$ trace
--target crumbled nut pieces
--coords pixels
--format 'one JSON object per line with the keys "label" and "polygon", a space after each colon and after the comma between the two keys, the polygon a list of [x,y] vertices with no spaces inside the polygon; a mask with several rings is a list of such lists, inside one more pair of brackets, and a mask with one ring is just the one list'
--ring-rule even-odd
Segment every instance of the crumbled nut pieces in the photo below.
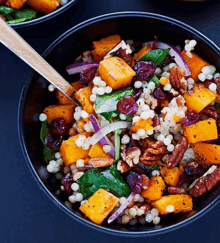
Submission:
{"label": "crumbled nut pieces", "polygon": [[173,88],[180,91],[181,93],[185,93],[187,90],[187,82],[185,78],[186,74],[185,70],[177,66],[174,66],[170,71],[170,82]]}
{"label": "crumbled nut pieces", "polygon": [[208,191],[211,191],[220,181],[220,167],[216,167],[215,165],[214,170],[212,173],[205,176],[199,179],[192,188],[189,192],[190,196],[194,197],[198,197],[202,195]]}
{"label": "crumbled nut pieces", "polygon": [[153,96],[149,94],[145,94],[144,99],[145,97],[145,103],[149,106],[150,106],[153,111],[158,105],[158,100],[153,97]]}
{"label": "crumbled nut pieces", "polygon": [[144,203],[138,202],[140,203],[136,203],[135,206],[138,208],[143,210],[144,211],[144,215],[145,214],[149,211],[151,207],[150,204],[146,203]]}
{"label": "crumbled nut pieces", "polygon": [[182,137],[179,141],[175,147],[174,151],[172,153],[171,157],[169,159],[167,166],[168,168],[172,168],[178,165],[182,159],[186,150],[188,146],[188,142],[186,138],[184,137]]}
{"label": "crumbled nut pieces", "polygon": [[91,158],[89,161],[90,164],[93,165],[94,168],[105,167],[109,166],[113,164],[113,159],[111,158]]}
{"label": "crumbled nut pieces", "polygon": [[73,180],[76,181],[85,173],[83,172],[76,172],[73,176]]}
{"label": "crumbled nut pieces", "polygon": [[150,180],[149,179],[146,175],[142,174],[141,177],[142,175],[143,186],[142,184],[142,189],[146,190],[147,188],[148,190]]}
{"label": "crumbled nut pieces", "polygon": [[213,106],[209,105],[207,107],[202,110],[202,114],[203,113],[215,119],[217,119],[219,116],[219,109]]}
{"label": "crumbled nut pieces", "polygon": [[121,153],[122,159],[131,167],[135,166],[134,165],[139,163],[139,158],[141,154],[141,152],[139,148],[137,147],[128,147],[127,149],[125,145],[122,145],[121,148],[122,152]]}
{"label": "crumbled nut pieces", "polygon": [[121,160],[119,160],[117,164],[117,170],[121,172],[121,173],[125,173],[129,171],[131,168],[127,163]]}
{"label": "crumbled nut pieces", "polygon": [[153,165],[157,163],[158,163],[162,162],[160,161],[164,155],[165,154],[167,153],[167,148],[162,141],[151,142],[153,141],[149,139],[146,139],[146,142],[147,140],[149,146],[144,152],[141,156],[140,159],[141,163],[145,164],[146,165]]}
{"label": "crumbled nut pieces", "polygon": [[185,188],[181,187],[173,187],[169,186],[168,189],[168,193],[173,194],[186,194],[187,192]]}
{"label": "crumbled nut pieces", "polygon": [[178,96],[176,99],[176,104],[177,102],[178,107],[183,107],[185,103],[185,101],[183,97],[182,96]]}

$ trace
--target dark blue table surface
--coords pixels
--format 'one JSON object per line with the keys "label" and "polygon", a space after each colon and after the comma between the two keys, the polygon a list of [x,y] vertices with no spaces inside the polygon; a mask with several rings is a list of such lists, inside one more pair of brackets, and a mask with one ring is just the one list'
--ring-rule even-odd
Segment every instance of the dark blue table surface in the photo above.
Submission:
{"label": "dark blue table surface", "polygon": [[[220,222],[220,213],[217,206],[204,216],[191,224],[168,234],[145,238],[129,238],[114,236],[102,233],[76,222],[57,207],[40,189],[31,174],[23,156],[19,142],[17,128],[17,113],[20,94],[23,86],[31,70],[28,66],[12,53],[0,44],[0,81],[2,86],[0,96],[0,146],[1,162],[0,183],[1,187],[0,204],[0,242],[15,243],[19,242],[26,243],[54,243],[58,242],[89,243],[99,243],[103,242],[108,243],[112,242],[116,243],[123,242],[129,243],[134,242],[167,242],[171,243],[192,242],[201,242],[212,243],[219,242],[220,232],[219,228]],[[157,1],[141,0],[79,0],[76,4],[64,13],[46,22],[37,25],[16,30],[29,44],[41,54],[55,39],[71,27],[84,20],[106,13],[129,10],[153,12],[173,17],[186,23],[194,27],[203,33],[220,47],[220,18],[219,11],[220,3],[217,1],[212,1],[196,3],[180,3],[176,2],[170,3],[161,0]]]}

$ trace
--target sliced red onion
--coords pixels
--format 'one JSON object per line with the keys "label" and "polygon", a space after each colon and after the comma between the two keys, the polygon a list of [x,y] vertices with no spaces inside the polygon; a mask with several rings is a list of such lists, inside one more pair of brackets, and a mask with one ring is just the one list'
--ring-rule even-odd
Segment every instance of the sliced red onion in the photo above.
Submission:
{"label": "sliced red onion", "polygon": [[97,143],[104,137],[111,132],[112,132],[119,129],[123,129],[128,127],[130,123],[129,122],[121,121],[116,121],[118,122],[114,122],[107,125],[102,128],[93,135],[90,140],[89,139],[90,144],[95,145]]}
{"label": "sliced red onion", "polygon": [[[165,49],[170,48],[170,55],[175,57],[174,58],[174,59],[178,66],[185,70],[186,72],[186,76],[188,76],[192,73],[191,72],[188,65],[185,60],[181,54],[178,49],[173,46],[172,45],[160,42],[157,42],[159,50],[160,49]],[[149,41],[151,42],[147,42],[143,43],[143,46],[145,46],[149,44],[151,45],[155,42],[153,41]]]}
{"label": "sliced red onion", "polygon": [[[110,153],[109,153],[112,158],[115,158],[115,151],[113,146],[109,140],[108,142],[108,139],[104,137],[100,139],[100,144],[101,142],[102,146],[106,145],[110,145],[111,146],[111,150]],[[100,131],[100,126],[99,128],[98,122],[95,116],[94,115],[90,115],[90,120],[94,130],[96,132]]]}
{"label": "sliced red onion", "polygon": [[96,67],[98,64],[98,62],[85,62],[83,63],[75,63],[67,66],[66,69],[66,70],[70,76],[71,75],[74,74],[79,73],[85,69],[91,68],[92,67]]}
{"label": "sliced red onion", "polygon": [[107,223],[108,221],[108,225],[109,224],[119,217],[128,206],[132,201],[134,198],[136,194],[135,194],[133,191],[127,199],[126,199],[125,203],[121,205],[117,211],[112,215],[111,216],[108,220]]}

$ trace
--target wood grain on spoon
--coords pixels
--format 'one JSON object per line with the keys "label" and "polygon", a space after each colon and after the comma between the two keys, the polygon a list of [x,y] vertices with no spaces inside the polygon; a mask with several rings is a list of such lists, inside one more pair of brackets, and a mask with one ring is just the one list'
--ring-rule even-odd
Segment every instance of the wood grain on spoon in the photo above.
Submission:
{"label": "wood grain on spoon", "polygon": [[46,79],[58,89],[65,95],[72,100],[73,88],[57,71],[38,54],[20,35],[13,29],[2,19],[0,17],[0,42],[3,44],[29,65]]}

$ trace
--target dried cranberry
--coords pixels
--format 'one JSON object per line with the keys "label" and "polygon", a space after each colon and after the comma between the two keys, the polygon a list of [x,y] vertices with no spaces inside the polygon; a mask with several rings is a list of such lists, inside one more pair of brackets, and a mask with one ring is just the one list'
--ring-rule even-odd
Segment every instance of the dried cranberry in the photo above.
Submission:
{"label": "dried cranberry", "polygon": [[164,60],[160,65],[160,68],[162,68],[170,64],[171,63],[171,59],[172,59],[170,54],[168,54]]}
{"label": "dried cranberry", "polygon": [[71,172],[67,174],[66,175],[63,179],[62,178],[61,184],[64,188],[65,192],[69,195],[70,195],[72,191],[71,186],[71,185],[73,182],[73,177]]}
{"label": "dried cranberry", "polygon": [[116,56],[124,60],[127,64],[131,66],[133,59],[130,54],[127,54],[125,50],[121,48],[118,49],[118,50],[113,53],[112,52],[112,56]]}
{"label": "dried cranberry", "polygon": [[141,192],[142,187],[143,183],[143,181],[142,176],[134,172],[130,172],[128,176],[127,177],[127,182],[131,191],[137,194],[140,194]]}
{"label": "dried cranberry", "polygon": [[60,136],[55,136],[49,133],[45,139],[44,141],[46,146],[50,149],[54,149],[58,148],[63,140],[63,136],[62,135]]}
{"label": "dried cranberry", "polygon": [[190,176],[193,176],[194,179],[201,177],[205,172],[206,170],[204,167],[200,166],[196,167],[190,166],[185,166],[184,169],[185,173]]}
{"label": "dried cranberry", "polygon": [[189,111],[191,112],[187,112],[186,117],[187,118],[182,118],[180,121],[181,124],[184,125],[189,126],[196,123],[200,120],[202,119],[203,115],[202,113],[196,113],[193,111]]}
{"label": "dried cranberry", "polygon": [[136,77],[135,75],[134,80],[145,81],[151,78],[153,75],[156,69],[156,65],[153,62],[149,61],[139,61],[141,62],[137,62],[134,67],[134,71],[136,72]]}
{"label": "dried cranberry", "polygon": [[141,88],[138,89],[134,88],[133,91],[133,98],[134,96],[135,100],[138,100],[143,92],[143,89]]}
{"label": "dried cranberry", "polygon": [[176,187],[182,187],[185,183],[189,182],[192,178],[184,172],[185,173],[183,173],[180,175],[178,183]]}
{"label": "dried cranberry", "polygon": [[67,135],[68,133],[69,128],[69,124],[67,124],[63,118],[56,118],[58,119],[54,119],[51,123],[50,130],[51,134],[56,135]]}
{"label": "dried cranberry", "polygon": [[91,80],[92,82],[92,80],[94,77],[97,70],[99,64],[93,64],[96,65],[87,69],[84,69],[80,74],[80,83],[83,85],[88,85]]}
{"label": "dried cranberry", "polygon": [[161,86],[159,86],[154,90],[153,94],[156,99],[161,100],[165,100],[167,97],[166,93],[163,91]]}
{"label": "dried cranberry", "polygon": [[133,115],[137,112],[138,108],[138,106],[136,102],[134,97],[132,96],[125,96],[124,98],[123,96],[123,100],[119,101],[117,105],[117,109],[120,113],[130,116],[128,115]]}
{"label": "dried cranberry", "polygon": [[150,171],[148,167],[141,163],[138,163],[138,164],[133,167],[132,166],[132,171],[133,171],[141,175],[141,174],[145,174],[149,175],[150,173]]}
{"label": "dried cranberry", "polygon": [[160,119],[158,115],[156,114],[153,119],[153,127],[156,127],[160,125]]}

